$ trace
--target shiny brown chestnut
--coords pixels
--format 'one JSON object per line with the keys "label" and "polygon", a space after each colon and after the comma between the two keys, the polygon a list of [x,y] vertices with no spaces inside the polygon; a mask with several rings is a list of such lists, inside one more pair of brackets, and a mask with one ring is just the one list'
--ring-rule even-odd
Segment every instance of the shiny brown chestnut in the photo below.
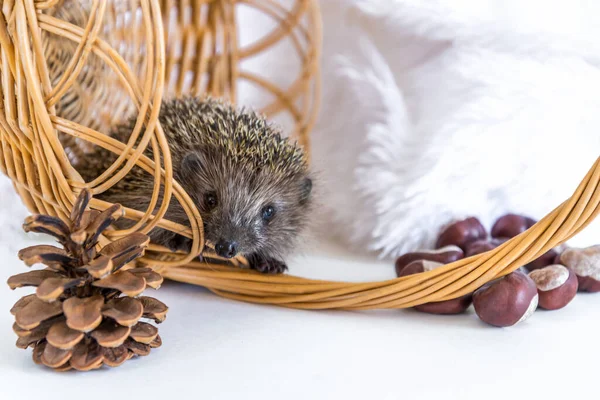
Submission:
{"label": "shiny brown chestnut", "polygon": [[547,252],[527,265],[526,264],[526,268],[530,271],[532,271],[549,266],[550,265],[556,264],[556,257],[558,256],[558,252],[554,249],[552,249]]}
{"label": "shiny brown chestnut", "polygon": [[554,264],[540,269],[535,270],[529,273],[529,277],[534,281],[538,289],[539,303],[540,307],[547,310],[556,310],[564,307],[573,300],[578,290],[578,279],[574,272],[562,265]]}
{"label": "shiny brown chestnut", "polygon": [[491,232],[491,236],[495,238],[500,237],[512,238],[527,230],[537,222],[533,219],[526,216],[514,214],[506,214],[498,219],[493,226]]}
{"label": "shiny brown chestnut", "polygon": [[444,315],[451,315],[464,313],[468,309],[472,303],[472,294],[468,294],[458,298],[444,301],[436,302],[432,302],[423,304],[413,307],[418,311],[431,314]]}
{"label": "shiny brown chestnut", "polygon": [[463,250],[457,246],[451,245],[435,250],[420,250],[402,255],[395,262],[396,275],[400,277],[400,273],[404,267],[413,262],[419,260],[426,260],[446,264],[456,261],[464,257]]}
{"label": "shiny brown chestnut", "polygon": [[465,250],[465,257],[470,257],[474,255],[481,254],[496,248],[496,246],[489,241],[484,239],[478,240],[467,244]]}
{"label": "shiny brown chestnut", "polygon": [[428,260],[415,260],[407,265],[398,273],[398,277],[400,277],[431,271],[445,264]]}
{"label": "shiny brown chestnut", "polygon": [[[432,302],[419,305],[414,307],[415,310],[426,313],[444,315],[457,314],[465,312],[472,303],[472,294],[468,294],[458,298],[439,302]],[[399,276],[406,276],[429,271],[444,265],[444,264],[432,261],[424,260],[417,260],[407,265],[400,271]]]}
{"label": "shiny brown chestnut", "polygon": [[478,240],[487,238],[487,233],[484,227],[478,219],[474,217],[470,217],[453,223],[452,223],[442,228],[441,232],[437,240],[436,247],[437,249],[450,245],[455,245],[460,247],[464,252],[468,243]]}
{"label": "shiny brown chestnut", "polygon": [[590,292],[600,292],[600,245],[596,245],[585,248],[569,248],[562,252],[558,258],[559,262],[574,272],[577,276],[579,287],[579,291]]}
{"label": "shiny brown chestnut", "polygon": [[527,319],[536,310],[538,303],[538,297],[537,288],[533,280],[526,275],[518,271],[515,271],[497,280],[491,282],[483,286],[474,293],[473,298],[473,303],[476,313],[481,320],[491,325],[499,327],[507,327],[512,326]]}
{"label": "shiny brown chestnut", "polygon": [[507,238],[493,238],[490,240],[479,240],[471,242],[466,245],[465,257],[470,257],[474,255],[480,254],[492,250],[497,247],[501,244],[508,240]]}

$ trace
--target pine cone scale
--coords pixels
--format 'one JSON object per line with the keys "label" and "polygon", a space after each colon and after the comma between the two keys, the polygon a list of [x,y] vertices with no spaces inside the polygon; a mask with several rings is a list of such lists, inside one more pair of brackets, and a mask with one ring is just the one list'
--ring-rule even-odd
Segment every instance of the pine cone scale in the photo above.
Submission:
{"label": "pine cone scale", "polygon": [[111,318],[121,325],[129,327],[135,325],[142,316],[144,311],[143,304],[137,299],[125,297],[112,300],[107,303],[106,304],[102,312],[104,316]]}
{"label": "pine cone scale", "polygon": [[101,366],[103,360],[103,356],[100,348],[95,341],[85,341],[78,344],[73,351],[73,355],[70,361],[71,366],[76,369],[82,371],[86,371],[98,368]]}
{"label": "pine cone scale", "polygon": [[68,361],[71,357],[74,352],[70,349],[66,350],[57,348],[48,343],[47,343],[44,351],[41,356],[41,361],[46,365],[52,368],[60,367]]}
{"label": "pine cone scale", "polygon": [[134,268],[127,271],[139,277],[143,277],[147,285],[148,286],[154,289],[159,289],[163,282],[163,279],[161,275],[155,272],[149,268]]}
{"label": "pine cone scale", "polygon": [[110,321],[106,320],[99,328],[93,331],[91,335],[98,343],[100,345],[104,347],[111,348],[117,347],[123,344],[131,332],[131,328],[120,325]]}
{"label": "pine cone scale", "polygon": [[126,271],[119,271],[93,283],[94,286],[102,288],[114,289],[119,291],[130,297],[133,297],[138,295],[144,291],[146,287],[146,281],[142,278],[134,275]]}
{"label": "pine cone scale", "polygon": [[62,310],[61,304],[53,303],[47,303],[35,297],[26,305],[16,313],[15,318],[16,323],[22,328],[26,330],[30,330],[38,326],[43,321],[61,314]]}
{"label": "pine cone scale", "polygon": [[34,362],[34,363],[39,365],[43,364],[41,357],[43,353],[45,350],[46,345],[46,341],[39,341],[34,347],[34,349],[32,353],[32,358]]}
{"label": "pine cone scale", "polygon": [[152,325],[144,322],[138,322],[131,330],[131,338],[140,343],[147,344],[151,344],[158,335],[158,329]]}
{"label": "pine cone scale", "polygon": [[11,289],[15,289],[20,287],[29,286],[39,286],[45,279],[52,278],[59,278],[62,276],[60,274],[54,271],[46,270],[36,270],[34,271],[26,272],[12,276],[8,279],[7,283]]}
{"label": "pine cone scale", "polygon": [[78,232],[83,230],[88,227],[90,223],[96,219],[100,214],[100,212],[96,210],[89,210],[84,212],[81,218],[80,222],[78,226],[74,226],[74,232]]}
{"label": "pine cone scale", "polygon": [[115,258],[120,256],[129,251],[133,248],[145,248],[149,243],[149,238],[147,235],[140,233],[134,233],[128,236],[111,243],[104,247],[100,252],[100,254],[107,256],[110,258]]}
{"label": "pine cone scale", "polygon": [[103,255],[102,255],[97,258],[91,261],[83,267],[91,276],[97,279],[100,279],[108,275],[113,269],[113,263],[111,259]]}
{"label": "pine cone scale", "polygon": [[54,369],[55,371],[60,372],[64,372],[72,369],[69,362],[68,362],[63,365],[55,368]]}
{"label": "pine cone scale", "polygon": [[152,348],[156,348],[161,346],[162,344],[162,340],[160,336],[161,335],[157,335],[155,339],[150,343],[150,347]]}
{"label": "pine cone scale", "polygon": [[36,245],[21,250],[18,254],[19,259],[25,262],[26,266],[31,266],[35,264],[41,263],[50,267],[51,267],[57,264],[73,264],[76,260],[68,256],[66,251],[57,247],[49,245]]}
{"label": "pine cone scale", "polygon": [[124,363],[128,358],[128,354],[129,354],[128,350],[123,344],[117,347],[111,348],[104,347],[103,350],[104,363],[112,367],[116,367]]}
{"label": "pine cone scale", "polygon": [[83,332],[88,332],[99,326],[102,320],[101,310],[104,303],[104,298],[98,294],[93,296],[84,298],[72,297],[64,301],[63,306],[63,311],[66,317],[66,323],[69,328]]}
{"label": "pine cone scale", "polygon": [[124,215],[124,211],[121,205],[115,204],[100,213],[96,218],[92,220],[88,226],[84,229],[87,234],[87,238],[85,240],[85,244],[95,243],[102,232],[117,220],[120,216]]}
{"label": "pine cone scale", "polygon": [[125,346],[134,354],[143,356],[148,355],[151,349],[152,348],[148,345],[143,344],[136,341],[130,338],[128,338],[125,342]]}
{"label": "pine cone scale", "polygon": [[120,269],[125,265],[135,259],[140,257],[144,255],[145,248],[136,247],[138,248],[131,248],[117,256],[112,259],[114,266],[114,271],[118,271]]}
{"label": "pine cone scale", "polygon": [[32,295],[25,296],[18,300],[13,306],[10,311],[10,313],[14,316],[22,309],[26,306],[37,297],[36,296],[35,294],[30,294]]}
{"label": "pine cone scale", "polygon": [[81,341],[84,337],[84,333],[73,329],[69,328],[65,321],[60,322],[56,323],[50,328],[46,337],[47,342],[53,346],[60,349],[71,349]]}
{"label": "pine cone scale", "polygon": [[47,234],[53,236],[58,239],[61,243],[65,242],[69,235],[69,228],[65,223],[58,218],[44,215],[34,215],[26,218],[25,222],[23,226],[25,232],[34,232]]}
{"label": "pine cone scale", "polygon": [[163,322],[166,316],[168,309],[166,305],[156,299],[150,297],[142,296],[139,299],[141,300],[143,307],[143,317],[155,320],[158,323]]}
{"label": "pine cone scale", "polygon": [[41,325],[35,328],[30,331],[21,332],[21,335],[18,335],[19,337],[16,344],[19,348],[25,349],[27,348],[36,342],[44,338],[48,331],[49,327],[46,323],[46,325]]}
{"label": "pine cone scale", "polygon": [[25,330],[23,329],[15,322],[12,327],[15,334],[17,334],[18,337],[26,337],[30,335],[31,333],[31,331],[29,330]]}
{"label": "pine cone scale", "polygon": [[37,287],[36,292],[37,297],[42,300],[50,302],[55,300],[67,290],[77,286],[81,286],[85,282],[84,279],[78,278],[67,278],[58,277],[54,278],[50,278],[46,279]]}
{"label": "pine cone scale", "polygon": [[77,198],[73,206],[70,216],[74,230],[78,230],[81,226],[82,218],[89,203],[91,199],[91,194],[88,190],[83,190]]}

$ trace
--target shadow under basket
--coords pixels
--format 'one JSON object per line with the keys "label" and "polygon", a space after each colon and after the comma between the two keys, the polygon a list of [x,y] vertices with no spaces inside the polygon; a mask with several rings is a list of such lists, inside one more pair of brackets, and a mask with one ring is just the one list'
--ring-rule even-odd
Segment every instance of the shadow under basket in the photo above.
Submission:
{"label": "shadow under basket", "polygon": [[[287,275],[264,275],[238,267],[247,261],[240,257],[231,263],[194,261],[198,253],[214,260],[214,252],[204,246],[203,222],[190,198],[173,178],[171,159],[165,136],[158,120],[159,104],[168,96],[212,94],[236,102],[240,84],[250,84],[271,99],[259,109],[270,117],[287,115],[293,126],[291,135],[310,153],[309,135],[318,111],[321,22],[316,1],[224,0],[179,2],[164,0],[84,0],[4,1],[0,16],[0,89],[3,97],[0,103],[1,169],[11,180],[29,211],[66,218],[80,190],[87,186],[95,195],[111,187],[137,165],[155,176],[155,191],[149,211],[126,210],[126,217],[136,222],[127,231],[114,229],[101,239],[101,246],[134,231],[147,232],[156,227],[177,231],[194,240],[190,254],[175,254],[152,243],[140,263],[153,267],[166,278],[204,286],[220,296],[243,301],[304,309],[353,309],[406,308],[425,303],[453,299],[472,292],[485,283],[512,272],[574,236],[600,213],[600,157],[571,197],[534,226],[491,251],[455,262],[427,272],[379,282],[349,283],[306,279]],[[244,70],[245,61],[270,55],[281,43],[287,43],[297,57],[297,66],[287,84]],[[120,155],[113,165],[92,182],[84,182],[73,165],[97,145]],[[273,26],[263,35],[241,47],[238,33],[241,11],[266,18]],[[139,124],[126,145],[102,133],[132,113],[138,112]],[[177,198],[189,217],[189,227],[163,219],[171,197]],[[94,198],[89,207],[102,210],[112,205]],[[143,155],[146,146],[153,146],[154,160]],[[164,187],[164,196],[158,196],[161,183]]]}

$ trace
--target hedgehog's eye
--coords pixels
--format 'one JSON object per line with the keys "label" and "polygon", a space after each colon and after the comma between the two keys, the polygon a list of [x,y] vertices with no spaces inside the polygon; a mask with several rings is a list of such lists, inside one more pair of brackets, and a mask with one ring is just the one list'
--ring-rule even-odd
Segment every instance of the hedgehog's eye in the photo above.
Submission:
{"label": "hedgehog's eye", "polygon": [[204,197],[204,201],[206,209],[210,211],[211,210],[215,208],[218,204],[217,197],[215,193],[213,192],[208,192],[210,193],[206,193]]}
{"label": "hedgehog's eye", "polygon": [[275,209],[273,206],[269,205],[267,206],[265,206],[262,210],[262,218],[264,221],[268,221],[272,219],[275,214]]}

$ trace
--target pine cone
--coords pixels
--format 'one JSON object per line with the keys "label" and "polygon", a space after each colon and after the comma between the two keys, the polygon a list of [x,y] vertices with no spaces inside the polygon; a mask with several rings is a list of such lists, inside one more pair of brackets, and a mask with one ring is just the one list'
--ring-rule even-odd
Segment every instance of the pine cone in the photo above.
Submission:
{"label": "pine cone", "polygon": [[48,234],[56,238],[63,248],[47,245],[32,246],[19,251],[19,258],[29,266],[40,263],[47,267],[42,270],[35,270],[10,277],[7,282],[11,289],[26,286],[33,286],[37,288],[35,293],[21,298],[10,311],[15,317],[13,329],[18,336],[17,347],[25,349],[33,346],[33,361],[59,371],[96,369],[105,364],[112,367],[120,365],[133,356],[149,354],[150,350],[161,345],[161,340],[156,327],[139,319],[144,318],[160,323],[166,318],[167,306],[152,297],[138,296],[149,286],[157,290],[163,280],[161,276],[149,268],[122,268],[142,255],[149,241],[148,235],[135,233],[113,242],[97,251],[98,236],[124,213],[121,205],[114,205],[102,212],[86,209],[91,197],[90,192],[85,189],[77,199],[68,224],[55,217],[38,215],[28,217],[23,227],[26,232],[36,232]]}

